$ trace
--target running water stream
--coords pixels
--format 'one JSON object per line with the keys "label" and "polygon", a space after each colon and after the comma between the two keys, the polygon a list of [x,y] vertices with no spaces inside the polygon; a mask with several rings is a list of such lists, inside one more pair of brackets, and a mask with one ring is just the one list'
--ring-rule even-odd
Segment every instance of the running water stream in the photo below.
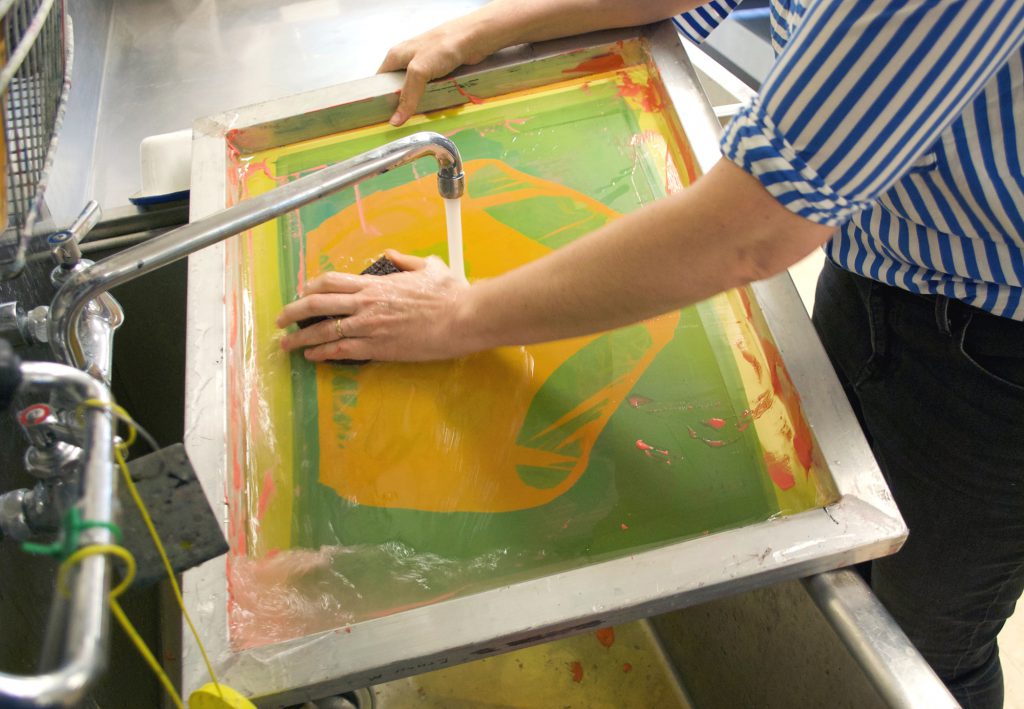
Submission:
{"label": "running water stream", "polygon": [[462,225],[461,218],[461,202],[459,198],[453,199],[444,199],[446,215],[449,263],[449,267],[456,276],[466,281],[465,269],[463,255]]}

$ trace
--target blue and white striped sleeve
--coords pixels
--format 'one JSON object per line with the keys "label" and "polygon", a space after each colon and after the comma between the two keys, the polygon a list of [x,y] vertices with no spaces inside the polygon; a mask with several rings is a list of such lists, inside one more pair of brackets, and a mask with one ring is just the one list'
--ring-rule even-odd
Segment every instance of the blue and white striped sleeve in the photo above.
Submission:
{"label": "blue and white striped sleeve", "polygon": [[971,0],[820,0],[810,3],[762,86],[761,93],[728,125],[721,141],[723,155],[759,179],[772,195],[788,209],[815,222],[837,226],[869,206],[925,153],[1024,40],[1024,2],[981,2]]}
{"label": "blue and white striped sleeve", "polygon": [[675,17],[673,21],[679,32],[699,46],[719,24],[740,4],[743,0],[712,0],[705,4]]}

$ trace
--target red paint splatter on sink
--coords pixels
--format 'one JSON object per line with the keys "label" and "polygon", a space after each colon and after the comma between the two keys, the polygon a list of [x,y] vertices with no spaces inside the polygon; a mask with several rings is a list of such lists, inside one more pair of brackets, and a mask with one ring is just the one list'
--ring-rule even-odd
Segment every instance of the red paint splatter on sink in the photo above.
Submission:
{"label": "red paint splatter on sink", "polygon": [[795,484],[795,479],[792,473],[790,466],[789,458],[784,456],[778,456],[770,452],[764,452],[764,459],[767,467],[767,471],[774,484],[783,490],[791,489]]}
{"label": "red paint splatter on sink", "polygon": [[614,628],[603,628],[596,631],[595,635],[599,643],[606,648],[610,648],[615,642],[615,635]]}
{"label": "red paint splatter on sink", "polygon": [[577,661],[571,662],[570,668],[572,675],[573,682],[578,683],[582,681],[584,672],[581,663]]}

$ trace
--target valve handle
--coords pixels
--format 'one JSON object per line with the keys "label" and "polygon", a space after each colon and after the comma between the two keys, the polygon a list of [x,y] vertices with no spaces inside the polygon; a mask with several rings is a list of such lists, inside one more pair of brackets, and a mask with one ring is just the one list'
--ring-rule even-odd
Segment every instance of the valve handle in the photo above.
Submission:
{"label": "valve handle", "polygon": [[8,409],[22,380],[22,375],[19,357],[15,354],[12,346],[6,339],[0,339],[0,412]]}

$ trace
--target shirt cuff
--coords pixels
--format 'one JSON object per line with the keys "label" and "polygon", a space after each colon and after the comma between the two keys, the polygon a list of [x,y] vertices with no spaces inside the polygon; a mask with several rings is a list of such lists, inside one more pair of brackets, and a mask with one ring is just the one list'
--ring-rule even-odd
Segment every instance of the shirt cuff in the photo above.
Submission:
{"label": "shirt cuff", "polygon": [[722,155],[759,180],[768,192],[788,210],[816,223],[839,227],[857,213],[870,207],[873,202],[852,200],[834,191],[810,164],[805,162],[794,147],[784,137],[761,107],[759,98],[755,98],[734,117],[726,128],[721,140]]}

